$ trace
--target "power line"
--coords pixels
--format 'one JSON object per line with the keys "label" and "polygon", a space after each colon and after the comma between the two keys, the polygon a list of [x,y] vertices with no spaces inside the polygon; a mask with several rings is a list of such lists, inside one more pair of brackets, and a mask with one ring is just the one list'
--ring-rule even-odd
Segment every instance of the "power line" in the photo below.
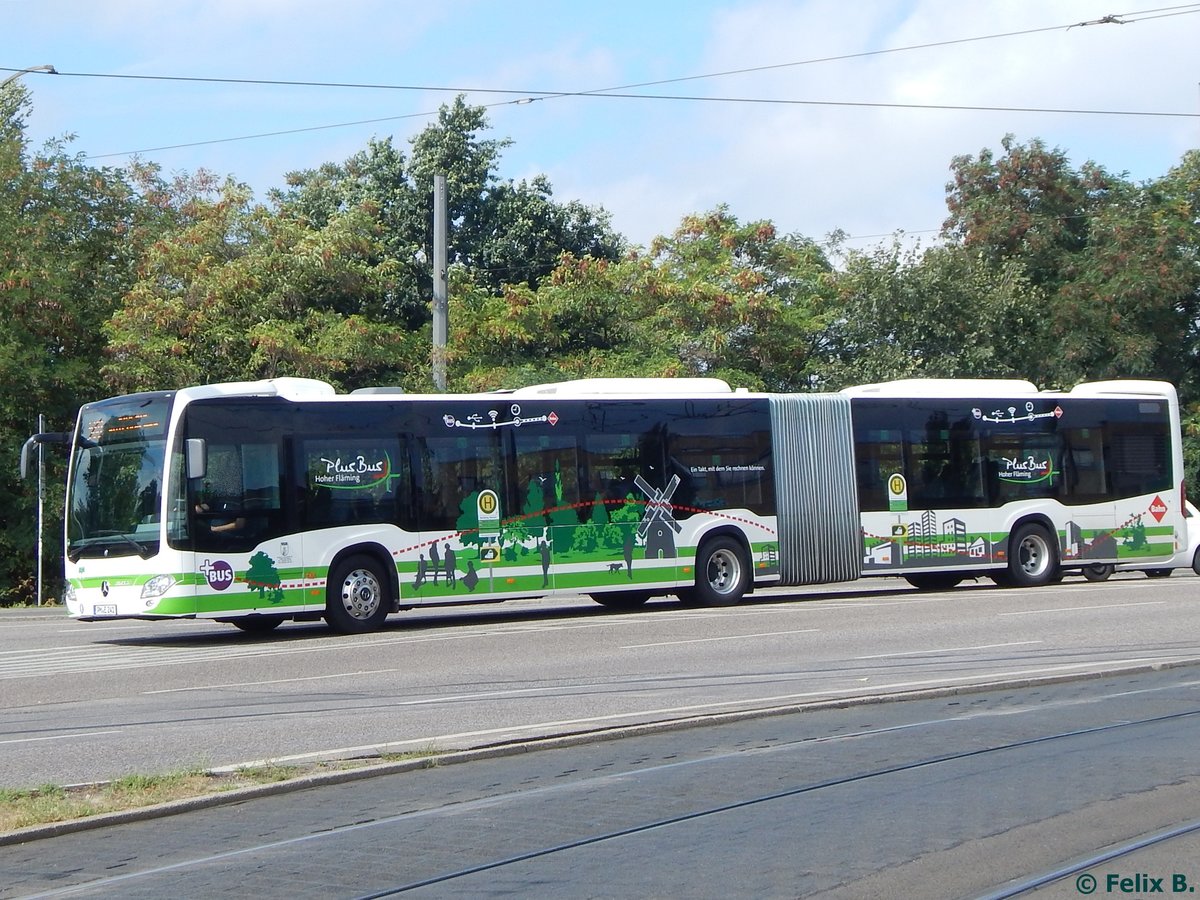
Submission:
{"label": "power line", "polygon": [[[1021,107],[899,103],[860,101],[838,101],[673,95],[626,93],[587,93],[575,95],[552,95],[599,98],[726,103],[757,105],[784,105],[829,107],[988,112],[1133,117],[1200,118],[1200,113],[1164,111]],[[349,122],[307,127],[154,147],[131,151],[90,155],[86,159],[100,159],[254,139],[272,137],[367,124],[374,124],[436,115],[436,112],[421,112]],[[484,105],[489,107],[509,105],[514,101]],[[529,101],[551,98],[533,98]]]}
{"label": "power line", "polygon": [[[1095,20],[912,45],[743,68],[579,91],[544,91],[540,90],[397,84],[163,75],[143,75],[116,73],[58,72],[70,77],[155,81],[272,86],[315,87],[445,93],[483,93],[519,95],[533,99],[586,96],[677,83],[869,57],[1058,31],[1099,24],[1128,24],[1165,17],[1200,13],[1200,2],[1178,6],[1108,15]],[[0,71],[20,71],[1,66]]]}
{"label": "power line", "polygon": [[[959,111],[1138,117],[1200,118],[1200,113],[1154,111],[1021,107],[1003,107],[945,104],[914,104],[855,101],[801,100],[774,98],[691,96],[687,95],[624,93],[631,89],[759,72],[1021,36],[1102,24],[1129,24],[1141,21],[1200,12],[1200,2],[1182,5],[1108,15],[1096,20],[847,54],[580,91],[533,91],[514,89],[259,79],[65,72],[57,74],[72,77],[224,84],[438,92],[465,94],[492,94],[519,95],[521,99],[485,104],[485,107],[531,103],[541,100],[571,97],[602,97],[664,101],[735,103],[755,105],[783,105]],[[130,151],[91,155],[86,159],[102,159],[348,127],[428,117],[437,113],[430,111],[167,145]],[[0,71],[13,71],[1,66]]]}
{"label": "power line", "polygon": [[84,159],[93,160],[115,157],[136,155],[167,150],[180,149],[246,140],[281,136],[368,124],[373,124],[396,121],[413,118],[425,118],[436,114],[436,112],[421,112],[378,118],[368,119],[342,123],[313,126],[218,139],[211,139],[187,143],[168,145],[133,151],[89,155]]}
{"label": "power line", "polygon": [[[747,74],[822,63],[841,61],[984,41],[1064,30],[1096,24],[1109,24],[1100,20],[1091,21],[964,38],[847,54],[723,71],[719,72],[622,85],[576,93],[555,93],[547,96],[585,96],[590,94],[624,90],[741,74]],[[1200,4],[1194,3],[1183,6],[1143,11],[1157,13],[1166,10],[1188,10],[1188,12],[1177,12],[1172,15],[1200,13]],[[1116,18],[1125,20],[1112,24],[1126,24],[1142,20],[1128,18],[1140,13],[1117,14]],[[1154,16],[1146,18],[1159,18],[1163,16]]]}
{"label": "power line", "polygon": [[[830,107],[1019,113],[1131,117],[1200,118],[1200,113],[1166,111],[1023,107],[898,103],[866,101],[833,101],[772,98],[755,98],[625,93],[585,93],[553,96],[574,96],[598,98],[727,103],[755,105],[784,105]],[[90,155],[86,159],[98,159],[177,149],[354,126],[428,117],[437,114],[432,111],[317,126],[306,127],[154,147],[131,151]],[[504,103],[484,104],[487,108],[523,101],[508,101]],[[538,97],[523,102],[530,102],[553,97]]]}
{"label": "power line", "polygon": [[598,93],[585,96],[602,98],[694,101],[754,104],[853,107],[998,112],[1044,113],[1055,114],[1162,117],[1200,118],[1200,113],[1160,111],[1107,110],[1060,108],[1012,107],[939,104],[922,104],[856,101],[837,101],[801,100],[774,98],[754,98],[643,94],[631,93]]}

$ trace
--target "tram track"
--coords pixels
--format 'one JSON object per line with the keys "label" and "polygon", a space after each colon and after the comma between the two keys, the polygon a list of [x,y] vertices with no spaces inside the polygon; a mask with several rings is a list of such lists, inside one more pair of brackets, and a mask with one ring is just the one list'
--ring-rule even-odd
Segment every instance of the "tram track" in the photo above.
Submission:
{"label": "tram track", "polygon": [[1004,900],[1025,895],[1073,876],[1078,876],[1082,879],[1091,877],[1094,881],[1077,880],[1076,889],[1081,894],[1092,893],[1088,886],[1095,886],[1094,876],[1090,876],[1090,871],[1104,865],[1127,857],[1146,849],[1159,846],[1200,832],[1200,818],[1156,833],[1138,838],[1084,859],[1075,861],[1027,878],[993,892],[981,895],[977,900]]}
{"label": "tram track", "polygon": [[[444,817],[467,818],[479,811],[527,801],[533,796],[554,806],[573,796],[629,780],[647,782],[673,770],[729,761],[743,754],[785,754],[811,747],[864,740],[963,722],[967,719],[1014,714],[997,710],[960,714],[926,721],[819,736],[705,756],[595,774],[567,782],[522,790],[505,791],[459,803],[445,804],[346,824],[265,843],[255,843],[212,854],[181,859],[171,864],[123,874],[29,896],[50,897],[81,892],[105,892],[162,877],[176,879],[214,864],[236,868],[240,862],[261,867],[276,854],[285,854],[304,847],[303,852],[318,857],[326,846],[331,853],[340,842],[373,830],[402,829]],[[621,827],[602,830],[444,869],[356,895],[362,900],[400,895],[428,888],[463,887],[474,876],[497,873],[564,855],[694,823],[875,781],[882,783],[912,773],[1063,742],[1191,721],[1200,716],[1200,708],[1190,708],[1166,714],[1058,731],[876,767],[735,800],[624,823]],[[1035,875],[983,896],[999,898],[1017,896],[1145,847],[1199,831],[1200,820],[1146,837],[1138,838],[1094,856]],[[403,843],[391,834],[379,838],[386,843]]]}
{"label": "tram track", "polygon": [[[376,900],[405,893],[562,852],[672,826],[753,806],[785,800],[820,791],[996,753],[1021,749],[1060,740],[1191,718],[1200,716],[1200,708],[1173,714],[1062,732],[965,752],[947,754],[821,782],[649,822],[603,834],[537,849],[507,858],[471,866],[356,897],[355,900]],[[1200,830],[1200,820],[1158,835],[1130,842],[1124,846],[1073,865],[1037,876],[1006,890],[985,896],[986,900],[1002,900],[1019,895],[1152,845]],[[864,736],[860,734],[841,736],[837,740]]]}

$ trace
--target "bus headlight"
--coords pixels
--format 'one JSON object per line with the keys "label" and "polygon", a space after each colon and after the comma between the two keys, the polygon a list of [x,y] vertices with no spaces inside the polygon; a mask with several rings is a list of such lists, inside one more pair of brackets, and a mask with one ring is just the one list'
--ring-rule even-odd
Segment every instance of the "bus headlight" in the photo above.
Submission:
{"label": "bus headlight", "polygon": [[151,599],[160,597],[164,594],[176,583],[174,576],[164,574],[155,576],[146,582],[143,586],[141,593],[141,599]]}

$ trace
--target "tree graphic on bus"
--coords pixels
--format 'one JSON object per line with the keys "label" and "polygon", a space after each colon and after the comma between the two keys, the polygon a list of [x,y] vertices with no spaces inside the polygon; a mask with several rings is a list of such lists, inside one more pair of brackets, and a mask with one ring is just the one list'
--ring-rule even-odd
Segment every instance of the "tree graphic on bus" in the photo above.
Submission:
{"label": "tree graphic on bus", "polygon": [[260,598],[272,603],[281,603],[285,595],[281,586],[281,578],[274,564],[274,560],[264,552],[259,551],[250,558],[250,566],[246,573],[245,580],[251,591],[258,591]]}

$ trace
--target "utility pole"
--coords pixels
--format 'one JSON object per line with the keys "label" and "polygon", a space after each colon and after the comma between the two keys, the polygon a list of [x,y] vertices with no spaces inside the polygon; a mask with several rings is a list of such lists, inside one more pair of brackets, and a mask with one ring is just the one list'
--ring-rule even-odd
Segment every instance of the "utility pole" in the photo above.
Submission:
{"label": "utility pole", "polygon": [[433,337],[432,360],[433,380],[435,389],[444,393],[447,386],[446,357],[448,334],[447,236],[447,197],[445,175],[434,175],[433,282]]}
{"label": "utility pole", "polygon": [[[44,551],[43,542],[44,520],[44,446],[39,443],[38,448],[38,471],[36,552],[37,556],[36,571],[37,584],[36,593],[36,605],[40,608],[43,604],[43,569]],[[38,433],[43,433],[45,429],[45,414],[39,414],[38,421]]]}

